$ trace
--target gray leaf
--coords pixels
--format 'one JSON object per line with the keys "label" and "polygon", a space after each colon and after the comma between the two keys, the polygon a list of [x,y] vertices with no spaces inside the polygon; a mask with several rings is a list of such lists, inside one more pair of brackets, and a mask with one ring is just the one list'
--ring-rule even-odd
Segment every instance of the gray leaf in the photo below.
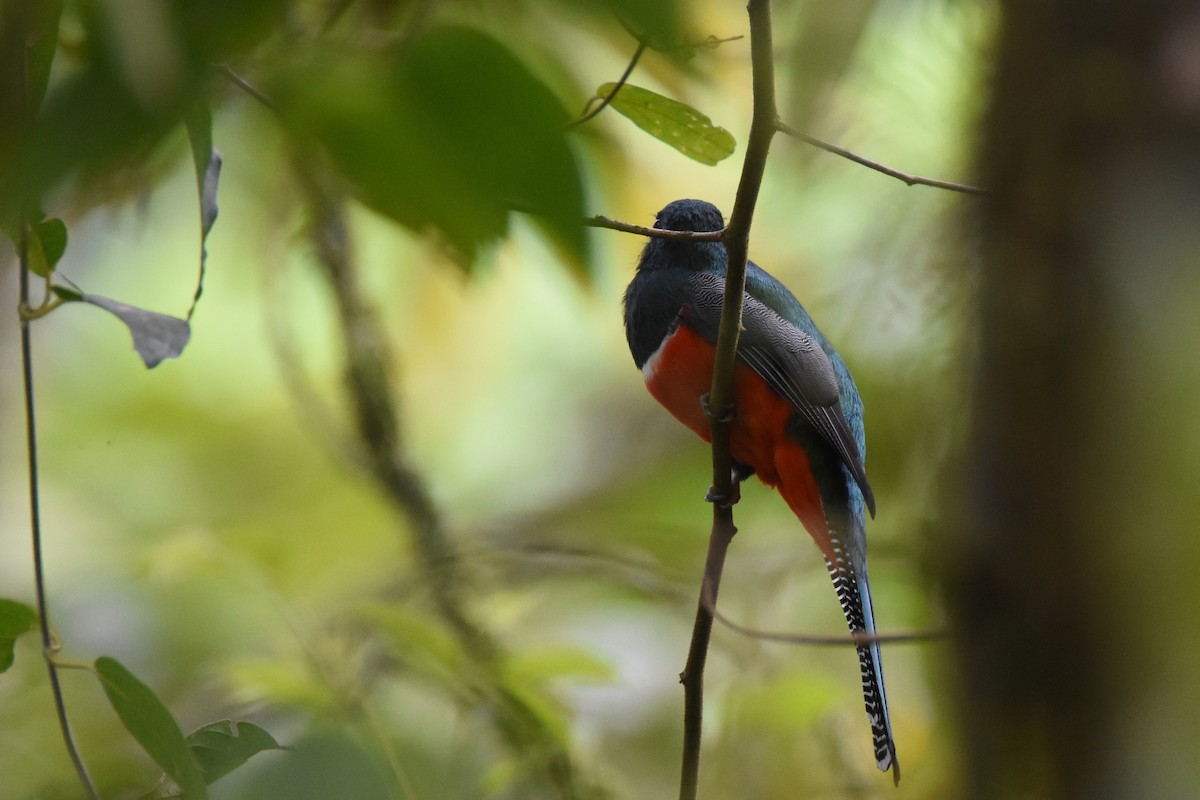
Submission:
{"label": "gray leaf", "polygon": [[190,321],[203,291],[206,271],[207,252],[206,247],[207,238],[213,227],[218,214],[217,195],[222,159],[218,150],[212,146],[212,120],[211,111],[206,103],[199,103],[185,115],[185,124],[191,148],[199,201],[200,235],[199,271],[196,289],[186,318]]}
{"label": "gray leaf", "polygon": [[132,335],[134,348],[148,368],[153,368],[164,359],[179,357],[190,338],[190,327],[187,321],[136,307],[103,296],[82,294],[82,301],[99,307],[118,317],[129,329]]}

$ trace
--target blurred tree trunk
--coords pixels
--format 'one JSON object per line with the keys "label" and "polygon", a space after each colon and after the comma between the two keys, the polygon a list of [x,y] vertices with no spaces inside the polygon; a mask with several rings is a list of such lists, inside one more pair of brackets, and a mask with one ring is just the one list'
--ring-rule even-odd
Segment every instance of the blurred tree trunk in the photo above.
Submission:
{"label": "blurred tree trunk", "polygon": [[996,192],[985,208],[985,249],[980,301],[980,348],[961,561],[952,581],[964,683],[962,718],[967,744],[966,797],[1200,797],[1200,413],[1200,5],[1182,0],[1011,0],[1003,4],[1004,16],[981,162],[984,183]]}

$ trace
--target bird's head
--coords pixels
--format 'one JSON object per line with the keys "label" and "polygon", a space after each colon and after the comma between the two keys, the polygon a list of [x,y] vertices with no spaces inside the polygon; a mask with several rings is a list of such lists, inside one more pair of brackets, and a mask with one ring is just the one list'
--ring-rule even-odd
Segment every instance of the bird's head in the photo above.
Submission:
{"label": "bird's head", "polygon": [[[643,251],[638,269],[682,268],[697,271],[719,271],[724,269],[726,261],[725,246],[720,242],[650,238]],[[724,226],[723,215],[717,207],[705,201],[693,199],[681,199],[670,203],[658,212],[654,227],[663,230],[703,232],[720,231]]]}
{"label": "bird's head", "polygon": [[693,199],[681,199],[670,203],[657,213],[654,228],[669,230],[703,232],[718,231],[724,227],[723,215],[717,207],[705,201]]}

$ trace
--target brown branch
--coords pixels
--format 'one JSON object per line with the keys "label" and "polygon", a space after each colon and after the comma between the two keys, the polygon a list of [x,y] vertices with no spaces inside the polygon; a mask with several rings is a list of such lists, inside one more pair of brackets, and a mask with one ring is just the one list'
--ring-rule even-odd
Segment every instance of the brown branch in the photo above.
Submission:
{"label": "brown branch", "polygon": [[944,630],[918,631],[888,634],[861,632],[833,635],[798,634],[760,630],[744,626],[731,620],[715,608],[715,596],[710,598],[708,608],[718,622],[737,633],[758,640],[810,646],[862,646],[874,643],[915,643],[937,641],[945,638],[948,633]]}
{"label": "brown branch", "polygon": [[590,227],[603,228],[655,238],[698,241],[719,241],[724,238],[726,229],[715,231],[675,231],[637,225],[616,220],[600,215],[584,219],[583,224]]}
{"label": "brown branch", "polygon": [[531,764],[530,777],[548,781],[558,797],[574,798],[581,792],[568,748],[522,696],[516,695],[504,684],[504,650],[488,630],[473,618],[464,599],[462,557],[448,535],[422,476],[411,466],[403,451],[398,411],[394,402],[390,365],[394,363],[385,333],[361,286],[351,250],[343,197],[324,182],[317,169],[303,159],[297,159],[297,171],[311,209],[310,235],[319,265],[327,278],[336,304],[343,343],[347,397],[354,414],[357,447],[370,475],[409,523],[417,559],[436,612],[465,653],[466,686],[474,699],[490,714],[511,752]]}
{"label": "brown branch", "polygon": [[688,657],[680,680],[685,690],[684,737],[680,792],[680,800],[694,800],[697,794],[702,731],[703,677],[717,595],[727,549],[736,532],[732,511],[734,492],[730,443],[730,423],[732,419],[733,371],[740,328],[751,223],[778,117],[775,99],[770,0],[750,0],[748,7],[752,68],[753,112],[744,161],[734,206],[723,236],[728,256],[725,293],[716,349],[713,381],[704,405],[711,421],[713,473],[713,526]]}
{"label": "brown branch", "polygon": [[597,102],[595,95],[589,100],[580,116],[568,124],[567,128],[574,128],[592,119],[608,106],[626,82],[646,49],[647,45],[643,42],[639,42],[639,45],[623,73],[610,91]]}
{"label": "brown branch", "polygon": [[991,194],[988,190],[971,185],[914,175],[893,168],[860,155],[849,150],[801,132],[780,121],[776,123],[778,131],[816,147],[902,181],[908,186],[921,185],[964,193],[985,196]]}
{"label": "brown branch", "polygon": [[693,800],[697,797],[700,756],[702,739],[701,733],[703,710],[703,676],[714,617],[712,609],[716,601],[728,547],[737,531],[733,523],[732,506],[714,502],[714,520],[707,553],[698,606],[688,656],[680,681],[684,688],[684,735],[680,792],[680,800]]}

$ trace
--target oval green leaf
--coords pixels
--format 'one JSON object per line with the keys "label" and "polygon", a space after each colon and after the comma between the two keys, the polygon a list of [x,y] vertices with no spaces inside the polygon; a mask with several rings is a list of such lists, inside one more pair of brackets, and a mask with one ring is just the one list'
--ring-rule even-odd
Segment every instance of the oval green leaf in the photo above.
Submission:
{"label": "oval green leaf", "polygon": [[36,628],[37,618],[36,612],[32,607],[16,601],[0,598],[0,673],[7,671],[12,665],[14,661],[14,643],[19,636]]}
{"label": "oval green leaf", "polygon": [[210,784],[242,765],[252,756],[265,750],[283,749],[269,732],[256,725],[243,721],[223,720],[206,725],[189,735],[186,740],[203,774],[205,781]]}
{"label": "oval green leaf", "polygon": [[[730,156],[736,148],[736,140],[729,131],[712,123],[711,119],[691,106],[635,85],[624,84],[610,103],[613,109],[629,119],[638,127],[696,161],[711,166]],[[606,83],[596,91],[602,98],[612,92],[616,84]]]}
{"label": "oval green leaf", "polygon": [[53,271],[64,253],[67,245],[67,229],[62,220],[57,218],[50,218],[37,223],[33,226],[42,248],[48,273]]}
{"label": "oval green leaf", "polygon": [[208,795],[204,776],[173,716],[150,688],[115,659],[105,656],[97,659],[95,665],[105,693],[124,726],[143,749],[179,787],[187,800],[207,800]]}
{"label": "oval green leaf", "polygon": [[64,223],[60,219],[53,218],[31,223],[27,227],[26,263],[30,271],[41,277],[48,277],[54,270],[57,263],[65,251],[67,240],[67,231]]}

